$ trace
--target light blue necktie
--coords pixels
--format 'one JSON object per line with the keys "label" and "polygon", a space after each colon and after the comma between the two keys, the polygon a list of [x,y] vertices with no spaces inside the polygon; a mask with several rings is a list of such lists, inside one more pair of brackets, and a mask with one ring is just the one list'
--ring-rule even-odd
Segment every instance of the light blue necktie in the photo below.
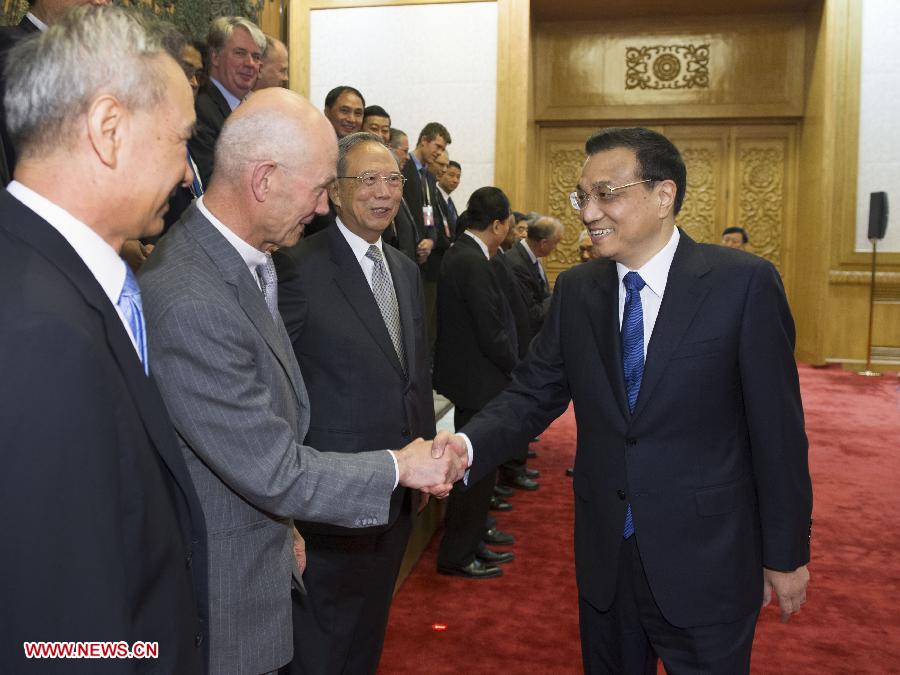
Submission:
{"label": "light blue necktie", "polygon": [[124,284],[118,300],[117,305],[128,323],[136,344],[138,352],[146,374],[149,374],[146,333],[141,301],[140,289],[135,276],[130,267],[126,263],[126,274]]}
{"label": "light blue necktie", "polygon": [[[644,366],[644,338],[642,306],[640,292],[646,284],[638,272],[627,272],[623,279],[626,294],[621,331],[624,377],[629,410],[633,413],[640,389]],[[629,502],[626,512],[623,536],[626,540],[634,534],[632,510]]]}

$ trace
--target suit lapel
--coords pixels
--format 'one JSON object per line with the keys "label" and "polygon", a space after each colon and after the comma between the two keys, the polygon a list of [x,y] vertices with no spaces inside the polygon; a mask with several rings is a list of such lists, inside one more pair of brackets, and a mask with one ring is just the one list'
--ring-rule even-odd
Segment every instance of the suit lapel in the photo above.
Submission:
{"label": "suit lapel", "polygon": [[[328,229],[331,240],[332,260],[335,265],[334,280],[352,308],[386,357],[401,377],[405,377],[379,308],[364,274],[349,245],[337,227]],[[397,284],[393,266],[390,273],[394,280],[395,291],[399,304],[401,292],[396,291]],[[389,247],[382,247],[386,254]],[[403,331],[404,335],[410,331]],[[401,318],[403,313],[401,305]]]}
{"label": "suit lapel", "polygon": [[400,265],[402,255],[388,247],[384,247],[398,302],[407,367],[407,373],[412,373],[412,364],[416,363],[415,344],[414,336],[415,332],[414,326],[407,324],[415,316],[412,291],[415,280],[409,281]]}
{"label": "suit lapel", "polygon": [[701,278],[710,270],[699,246],[681,230],[680,240],[670,269],[665,292],[649,345],[639,394],[633,415],[637,417],[646,406],[667,365],[673,350],[678,346],[709,291],[709,286]]}
{"label": "suit lapel", "polygon": [[612,391],[624,418],[628,419],[631,415],[628,408],[623,369],[621,337],[618,314],[618,279],[615,263],[600,263],[594,279],[595,293],[591,293],[584,300],[588,305],[587,310]]}
{"label": "suit lapel", "polygon": [[11,215],[4,222],[9,231],[27,243],[63,274],[79,291],[87,304],[101,316],[110,351],[118,366],[146,431],[161,458],[177,482],[192,510],[196,508],[196,496],[182,456],[175,442],[174,432],[156,386],[145,374],[140,360],[116,310],[94,276],[64,238],[48,223],[3,190],[0,200],[0,208]]}
{"label": "suit lapel", "polygon": [[280,317],[276,321],[270,314],[263,295],[246,264],[237,251],[203,215],[196,207],[192,206],[193,212],[185,219],[184,225],[190,227],[195,239],[219,270],[225,282],[233,288],[237,302],[280,364],[291,382],[301,407],[308,407],[308,396],[302,378],[290,345],[290,341]]}

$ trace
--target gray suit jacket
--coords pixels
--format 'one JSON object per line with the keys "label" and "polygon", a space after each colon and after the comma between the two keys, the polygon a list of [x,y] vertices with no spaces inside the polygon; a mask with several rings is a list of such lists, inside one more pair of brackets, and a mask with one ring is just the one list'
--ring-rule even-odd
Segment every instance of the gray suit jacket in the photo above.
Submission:
{"label": "gray suit jacket", "polygon": [[277,669],[292,659],[291,579],[296,567],[292,553],[291,518],[355,527],[386,524],[395,476],[394,462],[386,451],[355,454],[321,453],[300,443],[308,431],[309,403],[304,383],[282,321],[272,319],[256,282],[238,253],[193,204],[179,223],[161,241],[142,270],[141,284],[152,367],[172,418],[205,514],[209,540],[210,668],[213,673],[260,673]]}

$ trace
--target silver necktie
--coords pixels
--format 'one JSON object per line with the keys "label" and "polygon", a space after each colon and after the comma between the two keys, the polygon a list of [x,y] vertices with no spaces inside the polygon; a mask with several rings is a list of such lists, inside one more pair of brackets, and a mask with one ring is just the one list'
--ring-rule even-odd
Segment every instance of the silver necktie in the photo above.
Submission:
{"label": "silver necktie", "polygon": [[403,370],[404,374],[407,374],[407,368],[398,303],[395,291],[386,271],[382,252],[376,245],[371,245],[366,253],[366,257],[373,261],[372,290]]}
{"label": "silver necktie", "polygon": [[273,318],[277,323],[278,313],[277,280],[276,270],[271,256],[267,255],[266,262],[257,266],[256,271],[260,280],[262,292],[266,303]]}

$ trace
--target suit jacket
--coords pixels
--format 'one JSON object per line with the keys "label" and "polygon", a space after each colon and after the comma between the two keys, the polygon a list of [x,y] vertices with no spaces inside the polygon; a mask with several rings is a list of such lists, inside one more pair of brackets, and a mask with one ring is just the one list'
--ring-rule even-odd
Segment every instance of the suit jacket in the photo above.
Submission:
{"label": "suit jacket", "polygon": [[508,260],[513,271],[523,299],[527,308],[532,334],[537,334],[549,309],[551,294],[539,272],[525,249],[526,243],[520,241],[513,246],[508,253]]}
{"label": "suit jacket", "polygon": [[533,333],[527,307],[523,298],[508,257],[507,252],[500,249],[491,261],[495,268],[496,273],[513,316],[517,341],[517,352],[520,359],[526,355]]}
{"label": "suit jacket", "polygon": [[412,261],[417,262],[416,253],[418,244],[421,240],[418,234],[412,214],[404,199],[401,203],[391,227],[381,236],[384,242],[398,249]]}
{"label": "suit jacket", "polygon": [[[423,317],[424,301],[421,278],[416,265],[390,246],[382,247],[397,295],[409,378],[405,375],[371,289],[347,241],[337,227],[331,227],[291,248],[279,250],[274,256],[279,276],[279,306],[308,390],[310,401],[310,421],[305,443],[320,450],[357,453],[374,448],[401,448],[417,437],[433,438],[435,433],[434,410]],[[357,530],[307,522],[297,524],[299,531],[349,535],[386,530],[386,526]],[[392,498],[388,527],[396,521],[406,489],[397,489]]]}
{"label": "suit jacket", "polygon": [[[405,184],[403,197],[408,206],[413,218],[420,239],[427,237],[434,239],[435,245],[429,257],[422,266],[425,282],[437,282],[439,276],[444,253],[450,247],[451,241],[446,235],[444,225],[444,214],[446,210],[446,205],[442,208],[440,203],[441,199],[434,177],[426,169],[425,174],[426,179],[425,183],[417,169],[414,161],[410,159],[403,168],[402,173],[407,179]],[[430,195],[431,204],[433,208],[434,222],[434,228],[426,228],[423,219],[423,207],[426,202],[426,194]]]}
{"label": "suit jacket", "polygon": [[777,270],[762,258],[718,246],[697,244],[682,232],[649,346],[640,390],[633,415],[629,412],[625,392],[618,310],[618,279],[614,262],[600,260],[581,264],[558,277],[549,317],[510,387],[462,430],[474,443],[474,460],[469,480],[476,480],[509,453],[509,439],[532,438],[574,401],[578,435],[575,468],[575,561],[580,596],[602,611],[613,602],[626,505],[631,502],[637,541],[650,587],[665,618],[678,627],[731,622],[760,608],[763,566],[790,571],[808,562],[811,492],[801,400],[794,356],[794,326]]}
{"label": "suit jacket", "polygon": [[159,641],[159,659],[108,663],[108,672],[201,672],[205,671],[206,573],[206,536],[202,512],[153,377],[147,377],[120,317],[95,278],[66,240],[49,224],[5,191],[0,191],[0,365],[2,375],[0,441],[5,465],[0,473],[0,520],[4,553],[0,558],[0,635],[0,672],[96,672],[99,666],[91,660],[25,660],[22,641]]}
{"label": "suit jacket", "polygon": [[208,185],[214,166],[214,152],[216,142],[226,119],[231,113],[231,109],[223,95],[211,81],[203,85],[197,95],[195,102],[195,109],[197,120],[194,133],[187,143],[192,157],[198,169],[204,186]]}
{"label": "suit jacket", "polygon": [[325,521],[353,528],[386,523],[396,470],[388,452],[349,455],[319,452],[300,443],[308,431],[310,407],[305,386],[281,319],[274,322],[255,280],[237,251],[194,205],[161,241],[140,271],[144,306],[149,331],[150,361],[156,371],[207,521],[210,553],[210,671],[262,673],[282,667],[292,657],[291,578],[297,571],[292,551],[291,518]]}
{"label": "suit jacket", "polygon": [[477,243],[466,234],[456,242],[446,254],[437,290],[437,337],[435,351],[434,388],[462,409],[478,410],[505,388],[518,359],[514,321],[493,263],[487,259]]}

